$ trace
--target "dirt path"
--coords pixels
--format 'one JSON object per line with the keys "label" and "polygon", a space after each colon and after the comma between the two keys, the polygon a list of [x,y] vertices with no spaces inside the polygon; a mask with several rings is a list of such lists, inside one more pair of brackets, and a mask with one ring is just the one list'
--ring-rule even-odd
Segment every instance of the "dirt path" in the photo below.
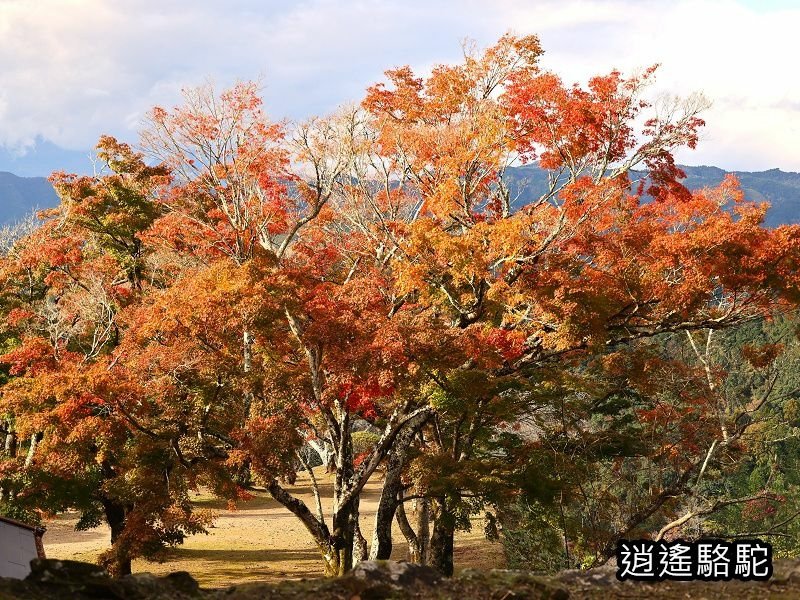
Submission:
{"label": "dirt path", "polygon": [[[227,511],[224,504],[202,495],[196,495],[195,502],[199,508],[213,509],[219,515],[208,535],[191,536],[182,546],[170,551],[168,560],[161,564],[138,560],[133,563],[133,571],[163,574],[175,571],[188,571],[205,587],[221,587],[243,582],[272,581],[321,576],[321,560],[311,537],[296,518],[264,492],[257,492],[255,498],[240,505],[236,511]],[[93,561],[109,544],[109,532],[107,526],[81,532],[73,530],[78,518],[77,514],[65,514],[48,523],[44,541],[47,557],[54,558]],[[457,534],[455,558],[456,568],[494,568],[503,566],[501,546],[486,541],[477,520],[472,532]],[[371,535],[379,491],[379,480],[367,484],[361,503],[361,527],[365,536]],[[295,485],[288,488],[312,507],[313,500],[307,475],[301,472]],[[394,546],[393,559],[407,559],[407,548],[404,539],[395,526],[393,534]],[[315,469],[317,479],[325,482],[322,491],[324,508],[330,515],[330,484],[323,470]]]}

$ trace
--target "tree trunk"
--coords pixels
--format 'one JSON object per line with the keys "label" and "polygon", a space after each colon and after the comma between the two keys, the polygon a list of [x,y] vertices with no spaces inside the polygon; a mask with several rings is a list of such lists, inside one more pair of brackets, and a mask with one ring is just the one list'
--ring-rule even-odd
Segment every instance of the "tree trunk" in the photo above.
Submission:
{"label": "tree trunk", "polygon": [[333,576],[340,576],[344,575],[352,569],[353,563],[353,553],[355,533],[354,526],[352,504],[341,507],[334,513],[331,540],[331,548],[335,557],[333,564],[336,570]]}
{"label": "tree trunk", "polygon": [[435,517],[430,545],[430,564],[445,576],[452,576],[454,571],[453,556],[454,542],[455,520],[454,516],[448,512],[446,499],[442,498],[437,501],[438,506]]}
{"label": "tree trunk", "polygon": [[[17,454],[17,439],[16,432],[12,429],[12,425],[9,420],[7,424],[4,448],[4,453],[7,458],[15,458]],[[6,481],[5,483],[0,491],[0,501],[7,502],[12,498],[12,490]]]}
{"label": "tree trunk", "polygon": [[31,435],[30,443],[28,451],[24,465],[24,468],[28,469],[32,466],[36,450],[40,441],[43,439],[43,432],[38,432]]}
{"label": "tree trunk", "polygon": [[110,500],[104,499],[102,502],[107,522],[111,530],[111,542],[113,555],[113,559],[111,563],[108,567],[109,572],[115,577],[131,574],[131,559],[124,547],[119,544],[119,539],[124,531],[126,515],[127,511],[125,506]]}
{"label": "tree trunk", "polygon": [[398,506],[398,499],[401,495],[403,490],[401,476],[408,449],[416,431],[410,428],[398,435],[395,446],[386,459],[386,471],[376,514],[370,554],[370,560],[387,560],[391,557],[392,549],[392,521]]}
{"label": "tree trunk", "polygon": [[315,539],[324,560],[326,576],[341,576],[352,570],[358,513],[358,495],[348,498],[349,487],[353,475],[352,444],[348,415],[342,412],[340,442],[336,455],[336,470],[334,484],[333,507],[331,528],[314,516],[304,502],[294,497],[281,487],[277,480],[272,480],[268,487],[272,496],[300,519]]}
{"label": "tree trunk", "polygon": [[[242,341],[243,363],[242,365],[244,373],[249,373],[252,368],[252,348],[254,340],[251,334],[246,327],[243,332]],[[252,406],[253,398],[253,393],[248,383],[248,386],[244,394],[244,418],[246,422],[249,417]]]}
{"label": "tree trunk", "polygon": [[386,457],[386,467],[383,485],[376,515],[370,556],[370,560],[387,560],[391,557],[392,549],[392,529],[391,524],[402,498],[403,488],[401,478],[402,472],[409,448],[419,430],[427,421],[429,417],[425,416],[410,424],[398,434],[393,447]]}
{"label": "tree trunk", "polygon": [[362,533],[358,521],[358,511],[355,511],[353,516],[354,526],[354,541],[352,561],[353,565],[355,565],[362,561],[366,560],[368,557],[368,551],[367,542]]}
{"label": "tree trunk", "polygon": [[[5,456],[12,459],[17,457],[18,442],[16,433],[13,428],[13,424],[10,419],[6,423],[6,432],[4,447]],[[9,502],[14,495],[15,491],[6,483],[0,491],[0,501]]]}
{"label": "tree trunk", "polygon": [[407,518],[402,497],[396,508],[396,518],[398,525],[408,544],[409,562],[422,564],[422,556],[420,540]]}
{"label": "tree trunk", "polygon": [[329,448],[329,444],[311,439],[308,443],[319,455],[323,466],[325,466],[326,472],[329,474],[334,472],[336,466],[335,453]]}
{"label": "tree trunk", "polygon": [[419,501],[418,514],[418,526],[419,554],[420,564],[427,565],[429,560],[430,528],[430,500],[427,498],[423,498]]}
{"label": "tree trunk", "polygon": [[[398,505],[396,499],[400,486],[399,474],[398,474],[396,483],[386,482],[383,489],[376,514],[372,542],[369,555],[370,560],[388,560],[391,556],[393,546],[392,537],[392,522]],[[393,493],[395,497],[389,497]]]}
{"label": "tree trunk", "polygon": [[[380,440],[366,460],[358,465],[354,465],[351,423],[351,416],[344,401],[334,399],[334,406],[328,408],[325,414],[329,428],[330,443],[335,457],[332,516],[330,530],[324,521],[315,517],[304,503],[287,492],[274,479],[268,486],[270,492],[275,499],[297,516],[311,533],[320,548],[325,564],[325,574],[329,576],[342,576],[352,569],[354,562],[364,557],[365,542],[358,527],[359,499],[363,487],[392,447],[392,443],[396,443],[404,427],[412,432],[430,417],[430,411],[423,406],[404,415],[397,409],[390,417]],[[318,352],[308,351],[315,397],[321,398],[318,365]],[[294,331],[298,329],[290,317],[290,325]]]}
{"label": "tree trunk", "polygon": [[336,576],[340,574],[340,554],[336,551],[333,537],[324,521],[315,517],[302,500],[295,498],[280,485],[277,480],[273,478],[267,487],[272,497],[300,519],[315,541],[320,551],[324,564],[324,571],[326,576]]}
{"label": "tree trunk", "polygon": [[338,564],[339,555],[334,553],[329,553],[327,554],[323,554],[324,564],[325,562],[324,572],[325,577],[336,577],[340,575],[339,562]]}
{"label": "tree trunk", "polygon": [[11,458],[15,458],[17,455],[17,436],[16,432],[12,428],[11,424],[9,421],[7,432],[5,439],[4,450],[7,457]]}
{"label": "tree trunk", "polygon": [[348,486],[353,474],[353,452],[349,413],[342,406],[339,410],[339,421],[340,425],[339,442],[336,452],[336,469],[334,483],[333,513],[331,537],[331,545],[334,552],[337,556],[335,563],[338,570],[337,576],[344,575],[352,569],[355,537],[356,521],[358,517],[358,497],[342,501],[349,491]]}

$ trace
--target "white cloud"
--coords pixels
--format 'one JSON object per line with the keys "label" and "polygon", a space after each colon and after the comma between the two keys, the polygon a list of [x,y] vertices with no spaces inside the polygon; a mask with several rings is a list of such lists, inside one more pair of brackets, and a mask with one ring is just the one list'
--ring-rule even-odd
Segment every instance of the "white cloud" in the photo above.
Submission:
{"label": "white cloud", "polygon": [[778,166],[785,169],[800,170],[800,148],[796,142],[800,121],[800,79],[794,77],[792,61],[800,54],[800,40],[796,33],[800,20],[800,8],[760,11],[730,0],[694,0],[674,2],[572,2],[561,12],[552,4],[552,14],[541,19],[534,11],[523,8],[512,9],[519,28],[538,29],[547,53],[543,63],[572,79],[583,79],[591,73],[616,67],[627,71],[655,63],[661,63],[655,90],[683,94],[703,92],[714,104],[705,114],[707,127],[698,151],[681,153],[681,160],[693,164],[716,164],[727,168],[762,169]]}
{"label": "white cloud", "polygon": [[715,103],[705,116],[709,127],[699,150],[679,157],[686,162],[755,169],[777,167],[800,171],[800,154],[796,142],[800,127],[800,84],[791,61],[800,54],[800,8],[763,10],[763,4],[730,0],[626,1],[499,1],[319,0],[292,3],[251,0],[158,0],[0,0],[0,145],[19,149],[40,136],[65,148],[80,149],[91,147],[99,134],[107,131],[132,140],[140,118],[153,103],[174,104],[180,87],[211,78],[223,86],[238,78],[262,78],[269,111],[276,119],[329,111],[340,103],[359,99],[365,86],[377,80],[385,68],[408,63],[423,69],[437,62],[459,59],[459,41],[467,36],[488,45],[506,30],[539,34],[546,51],[544,63],[569,81],[617,67],[627,70],[657,62],[662,64],[657,89],[681,93],[701,90]]}

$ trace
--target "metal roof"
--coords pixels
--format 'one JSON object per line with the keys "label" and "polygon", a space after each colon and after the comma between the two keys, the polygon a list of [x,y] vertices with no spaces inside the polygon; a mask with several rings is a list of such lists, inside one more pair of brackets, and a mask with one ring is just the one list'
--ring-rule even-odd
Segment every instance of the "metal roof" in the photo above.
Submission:
{"label": "metal roof", "polygon": [[0,521],[17,527],[29,530],[36,532],[44,532],[46,528],[32,525],[6,517],[0,516]]}

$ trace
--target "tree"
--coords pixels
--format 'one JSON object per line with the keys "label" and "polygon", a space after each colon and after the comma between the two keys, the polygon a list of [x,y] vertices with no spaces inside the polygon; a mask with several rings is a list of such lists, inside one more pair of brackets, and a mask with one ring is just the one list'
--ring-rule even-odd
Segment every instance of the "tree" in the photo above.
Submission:
{"label": "tree", "polygon": [[[777,547],[792,548],[791,522],[796,510],[796,494],[790,466],[796,461],[791,427],[784,418],[796,392],[792,366],[797,354],[790,319],[778,317],[755,320],[729,330],[670,334],[636,344],[631,351],[610,353],[582,366],[570,379],[553,382],[554,410],[535,411],[521,442],[529,461],[518,484],[524,492],[516,504],[499,508],[505,541],[511,560],[527,560],[518,554],[527,546],[541,548],[552,558],[547,568],[600,564],[610,558],[619,538],[772,537]],[[549,466],[549,477],[539,478],[536,474],[544,463]],[[775,444],[790,444],[781,453],[774,452]]]}
{"label": "tree", "polygon": [[[557,77],[536,68],[536,40],[507,37],[479,58],[468,54],[463,66],[435,68],[428,80],[416,79],[408,68],[388,72],[393,90],[381,84],[370,89],[364,103],[381,132],[379,151],[390,164],[401,166],[421,206],[410,223],[393,223],[392,267],[400,295],[433,307],[441,320],[473,337],[478,351],[461,369],[437,374],[436,383],[449,396],[450,438],[441,439],[449,414],[436,411],[432,441],[455,462],[472,465],[482,427],[496,430],[508,402],[499,402],[502,377],[537,381],[542,369],[573,369],[592,355],[667,332],[729,327],[796,301],[795,254],[797,229],[763,230],[763,208],[744,203],[733,180],[712,192],[691,194],[678,182],[682,174],[674,165],[672,150],[696,144],[702,99],[659,106],[639,134],[633,130],[635,120],[651,107],[641,97],[654,68],[628,80],[616,72],[590,80],[588,88],[565,88]],[[550,190],[538,200],[514,213],[501,176],[504,165],[516,155],[550,170]],[[463,494],[438,497],[432,537],[432,560],[442,571],[452,572],[452,538]],[[457,392],[464,370],[481,370],[487,382],[480,397]],[[627,174],[638,165],[648,167],[648,180],[633,186]],[[517,403],[520,417],[532,407]],[[499,355],[499,364],[490,365],[492,350]],[[461,411],[450,409],[460,399]]]}
{"label": "tree", "polygon": [[[128,381],[116,379],[113,372],[121,335],[119,314],[141,295],[144,281],[142,233],[160,213],[153,201],[155,190],[169,178],[164,167],[149,167],[126,145],[105,136],[98,145],[98,154],[111,173],[94,177],[79,177],[58,173],[51,178],[61,198],[61,205],[46,215],[42,226],[15,242],[2,262],[5,326],[9,342],[1,360],[8,366],[9,379],[3,387],[2,410],[13,427],[3,470],[12,476],[3,483],[5,498],[17,508],[51,512],[73,507],[81,511],[80,527],[91,527],[103,519],[110,525],[112,548],[103,559],[114,573],[130,573],[130,559],[140,555],[155,556],[165,544],[179,543],[186,533],[201,531],[206,518],[193,514],[188,498],[187,480],[174,467],[164,446],[152,442],[131,427],[121,412],[123,403],[135,404],[138,391]],[[24,457],[17,450],[14,438],[29,440]]]}
{"label": "tree", "polygon": [[[454,527],[500,487],[484,483],[499,474],[487,446],[500,429],[531,411],[544,373],[573,370],[590,356],[668,332],[728,327],[797,299],[792,273],[797,230],[767,231],[760,226],[764,209],[741,202],[733,181],[716,191],[692,195],[681,186],[671,151],[697,142],[699,100],[657,108],[638,135],[632,125],[650,107],[641,97],[654,69],[628,79],[615,72],[591,80],[588,89],[567,88],[535,64],[540,51],[537,39],[507,36],[483,54],[468,48],[463,65],[437,67],[426,81],[404,68],[389,72],[392,88],[380,84],[368,90],[363,108],[281,133],[264,123],[252,87],[242,86],[216,103],[206,90],[189,96],[187,107],[156,112],[144,139],[151,152],[172,164],[186,164],[180,184],[170,191],[164,219],[154,227],[175,253],[187,252],[203,264],[226,259],[241,267],[264,253],[264,278],[283,288],[270,307],[239,315],[243,332],[241,371],[277,390],[287,407],[302,406],[308,417],[297,428],[329,449],[335,478],[332,526],[280,486],[281,470],[258,468],[252,452],[241,454],[244,466],[254,466],[275,498],[301,519],[320,547],[329,574],[340,574],[350,568],[361,536],[357,528],[358,496],[369,477],[384,460],[389,468],[374,536],[373,555],[383,557],[391,547],[390,522],[409,487],[402,480],[411,448],[417,446],[415,494],[432,501],[431,560],[445,573],[451,572]],[[551,190],[536,202],[515,212],[501,173],[517,156],[551,169]],[[353,457],[351,423],[363,417],[384,431],[367,456]],[[250,144],[246,127],[234,143],[226,142],[226,118],[240,109],[248,114],[230,123],[259,123]],[[440,471],[445,460],[454,476],[434,492],[423,474]],[[627,173],[639,166],[649,167],[649,183],[632,184]],[[170,222],[187,218],[178,239],[169,238]],[[270,358],[253,372],[255,348]],[[246,432],[251,414],[245,410],[236,425]],[[252,406],[255,387],[243,393],[243,406]],[[183,242],[194,231],[197,241]]]}
{"label": "tree", "polygon": [[[368,552],[358,521],[361,490],[382,464],[385,472],[369,554],[389,558],[395,517],[418,558],[452,574],[455,530],[487,507],[499,515],[525,491],[550,502],[559,491],[560,523],[567,551],[575,543],[570,508],[582,498],[629,494],[631,514],[593,515],[580,541],[583,555],[600,554],[612,535],[627,533],[675,515],[670,494],[700,471],[721,423],[700,356],[664,357],[655,342],[667,335],[726,329],[797,305],[798,227],[763,228],[764,207],[744,202],[734,179],[713,190],[691,193],[682,186],[672,152],[696,145],[702,99],[649,105],[644,95],[655,68],[627,78],[616,72],[570,87],[537,66],[541,50],[537,38],[506,36],[484,52],[467,45],[461,64],[437,66],[423,79],[406,67],[386,72],[389,81],[369,88],[360,106],[300,124],[274,123],[265,116],[254,85],[243,83],[218,95],[209,87],[186,91],[183,106],[154,109],[141,139],[146,152],[165,166],[152,168],[125,147],[106,140],[108,164],[118,175],[96,179],[57,177],[69,216],[16,246],[23,258],[6,261],[8,288],[30,289],[23,312],[6,298],[14,348],[4,355],[13,379],[4,385],[4,409],[37,456],[38,433],[55,426],[53,415],[78,402],[70,430],[104,434],[116,450],[106,489],[113,499],[134,497],[122,514],[133,539],[173,539],[193,526],[183,490],[202,484],[232,500],[246,496],[246,486],[257,481],[302,522],[319,547],[327,575],[341,575]],[[334,480],[332,515],[324,516],[318,483],[309,468],[317,504],[311,509],[283,485],[303,466],[303,443],[322,448]],[[550,188],[537,201],[518,208],[502,176],[508,164],[535,161],[549,171]],[[138,488],[114,487],[145,454],[153,465]],[[597,494],[580,491],[580,480],[598,469],[617,483]],[[357,453],[353,440],[354,422],[366,421],[378,437]],[[653,485],[644,491],[628,479],[639,464],[651,469]],[[403,505],[414,498],[423,506],[416,531]],[[180,516],[169,535],[156,525],[176,505]],[[132,522],[148,523],[154,537],[129,528]],[[138,551],[114,540],[123,560]],[[647,178],[631,182],[632,169],[647,168]],[[75,473],[91,472],[92,450]],[[543,463],[563,473],[553,479]]]}

